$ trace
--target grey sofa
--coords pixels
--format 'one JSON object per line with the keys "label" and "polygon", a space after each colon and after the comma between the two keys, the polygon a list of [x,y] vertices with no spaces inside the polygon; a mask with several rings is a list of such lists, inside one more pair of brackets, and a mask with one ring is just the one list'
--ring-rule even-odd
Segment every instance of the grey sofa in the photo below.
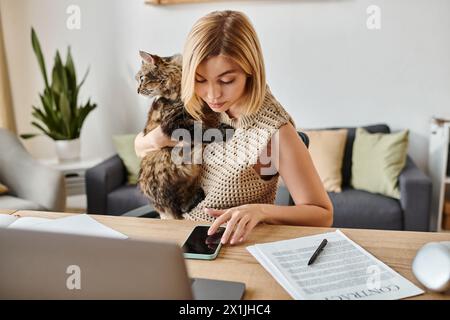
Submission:
{"label": "grey sofa", "polygon": [[[344,155],[342,172],[343,178],[343,191],[339,193],[329,193],[334,209],[334,227],[378,229],[394,230],[429,231],[429,224],[431,200],[431,190],[432,186],[431,179],[420,170],[408,155],[407,162],[399,177],[400,200],[395,199],[381,195],[351,188],[350,184],[351,178],[352,151],[356,128],[347,128],[348,132]],[[363,127],[371,133],[390,133],[390,128],[385,124],[378,124]]]}
{"label": "grey sofa", "polygon": [[[409,156],[406,165],[399,178],[399,185],[401,193],[400,201],[395,199],[376,194],[350,188],[352,150],[355,134],[355,128],[348,128],[348,134],[343,163],[343,191],[339,193],[328,193],[334,205],[334,227],[400,230],[407,230],[428,231],[429,216],[431,196],[431,181],[414,163]],[[135,185],[126,185],[126,170],[120,158],[116,155],[90,169],[86,173],[86,187],[89,213],[138,216],[157,217],[157,213],[148,209],[148,202]],[[286,187],[280,186],[277,193],[276,204],[281,205],[294,205],[293,201]],[[390,133],[389,127],[384,124],[363,127],[373,133],[379,132]]]}
{"label": "grey sofa", "polygon": [[25,149],[19,139],[15,135],[8,131],[0,128],[0,181],[9,188],[9,192],[5,195],[0,195],[0,209],[37,210],[60,211],[64,211],[65,207],[65,197],[64,178],[63,174],[40,163],[34,159]]}
{"label": "grey sofa", "polygon": [[148,201],[139,190],[136,185],[131,185],[127,184],[127,171],[122,161],[118,155],[114,156],[87,170],[85,174],[86,191],[87,197],[87,212],[93,214],[122,215],[129,211],[148,204]]}

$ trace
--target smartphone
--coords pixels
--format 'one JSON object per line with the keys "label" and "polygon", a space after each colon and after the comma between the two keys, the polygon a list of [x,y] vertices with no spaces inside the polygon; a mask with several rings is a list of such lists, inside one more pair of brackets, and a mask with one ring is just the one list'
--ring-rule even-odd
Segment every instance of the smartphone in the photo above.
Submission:
{"label": "smartphone", "polygon": [[221,238],[225,230],[225,227],[220,227],[215,234],[208,236],[207,232],[210,226],[196,226],[191,233],[185,242],[182,248],[184,253],[184,257],[188,259],[212,260],[216,258],[222,245],[221,242]]}

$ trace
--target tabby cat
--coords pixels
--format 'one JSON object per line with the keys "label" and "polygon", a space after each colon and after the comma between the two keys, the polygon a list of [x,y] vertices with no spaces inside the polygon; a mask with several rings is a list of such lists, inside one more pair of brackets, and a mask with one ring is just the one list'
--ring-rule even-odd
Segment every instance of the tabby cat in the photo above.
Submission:
{"label": "tabby cat", "polygon": [[[150,200],[162,218],[168,218],[181,219],[183,213],[187,212],[194,208],[205,196],[200,184],[201,165],[185,163],[178,164],[171,159],[172,147],[166,147],[159,150],[150,152],[142,158],[138,184],[140,189]],[[194,138],[194,120],[187,112],[181,99],[181,75],[182,69],[181,64],[182,58],[180,54],[169,57],[161,57],[141,51],[140,55],[142,59],[142,66],[136,76],[139,85],[137,90],[139,94],[149,97],[155,97],[148,113],[147,122],[143,131],[144,136],[160,124],[163,133],[170,137],[175,129],[187,129]],[[229,138],[231,127],[221,124],[218,119],[218,114],[205,106],[205,115],[202,124],[202,130],[213,128],[219,129],[225,138]]]}

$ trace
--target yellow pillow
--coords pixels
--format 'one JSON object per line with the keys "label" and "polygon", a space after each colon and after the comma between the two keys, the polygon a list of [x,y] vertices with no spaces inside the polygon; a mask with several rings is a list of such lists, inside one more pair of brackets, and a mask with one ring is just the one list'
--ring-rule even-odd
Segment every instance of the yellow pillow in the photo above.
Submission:
{"label": "yellow pillow", "polygon": [[325,188],[329,192],[341,192],[342,178],[342,169],[344,153],[347,136],[347,129],[339,129],[337,130],[318,130],[304,131],[308,136],[310,141],[309,148],[312,160]]}
{"label": "yellow pillow", "polygon": [[9,190],[4,184],[0,183],[0,195],[2,194],[6,194]]}

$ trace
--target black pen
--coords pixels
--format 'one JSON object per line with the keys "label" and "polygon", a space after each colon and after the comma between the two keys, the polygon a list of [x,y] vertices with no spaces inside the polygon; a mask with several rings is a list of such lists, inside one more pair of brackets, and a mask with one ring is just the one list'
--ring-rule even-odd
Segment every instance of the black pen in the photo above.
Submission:
{"label": "black pen", "polygon": [[308,265],[311,265],[316,259],[326,245],[327,244],[327,240],[325,239],[323,239],[319,246],[313,254],[308,262]]}

